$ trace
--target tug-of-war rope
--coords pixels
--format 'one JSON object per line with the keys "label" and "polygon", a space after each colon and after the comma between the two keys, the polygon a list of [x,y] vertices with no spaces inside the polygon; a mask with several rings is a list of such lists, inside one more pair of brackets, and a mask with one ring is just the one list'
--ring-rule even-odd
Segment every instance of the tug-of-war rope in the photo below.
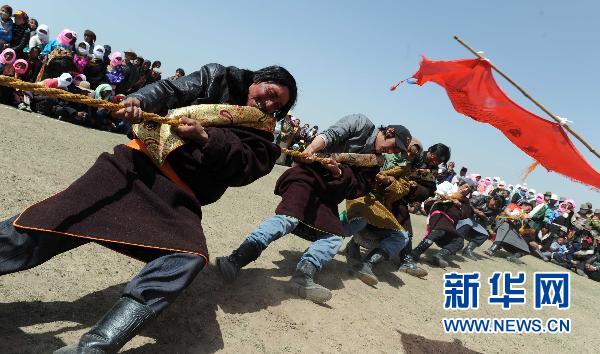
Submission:
{"label": "tug-of-war rope", "polygon": [[[113,112],[114,112],[126,107],[124,105],[107,101],[100,99],[91,98],[85,95],[71,93],[61,89],[45,87],[37,83],[26,82],[12,77],[0,75],[0,85],[24,91],[27,91],[48,97],[55,98],[71,102],[78,103],[97,108],[103,108]],[[171,125],[179,125],[179,120],[161,116],[157,114],[145,112],[142,112],[142,117],[144,120]]]}
{"label": "tug-of-war rope", "polygon": [[[124,105],[100,99],[91,98],[86,95],[71,93],[62,89],[53,88],[49,88],[36,83],[27,82],[8,76],[0,76],[0,85],[19,90],[31,92],[42,96],[54,98],[85,105],[96,108],[102,108],[114,112],[124,108]],[[314,156],[313,160],[322,164],[329,164],[333,160],[346,165],[350,165],[367,167],[382,166],[382,159],[378,156],[374,154],[363,154],[344,153],[340,154],[334,154],[329,157]],[[142,111],[142,120],[175,126],[180,124],[179,118],[171,117],[164,117],[157,114]],[[308,158],[307,154],[294,150],[283,148],[282,152],[297,158]],[[382,171],[387,175],[393,175],[398,174],[402,169],[393,169]],[[205,120],[201,120],[203,126],[210,126],[212,122]],[[214,122],[222,126],[223,120],[219,120]],[[189,118],[194,118],[192,114]]]}

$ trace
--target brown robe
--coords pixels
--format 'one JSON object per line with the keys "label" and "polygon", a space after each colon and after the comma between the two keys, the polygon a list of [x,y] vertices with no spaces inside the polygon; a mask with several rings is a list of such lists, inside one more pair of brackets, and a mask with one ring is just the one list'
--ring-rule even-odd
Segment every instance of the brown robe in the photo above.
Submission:
{"label": "brown robe", "polygon": [[89,170],[66,189],[26,209],[14,222],[15,228],[47,232],[52,234],[79,237],[96,241],[106,245],[123,246],[138,246],[172,252],[190,253],[208,257],[207,245],[201,224],[201,206],[212,203],[219,199],[228,187],[246,185],[269,173],[280,153],[280,149],[272,143],[273,134],[249,128],[231,127],[206,128],[209,138],[205,144],[189,143],[172,152],[167,159],[177,175],[193,192],[184,191],[162,173],[145,153],[123,145],[116,146],[113,154],[103,153]]}
{"label": "brown robe", "polygon": [[346,199],[354,199],[364,195],[369,192],[379,168],[361,168],[341,166],[342,172],[341,177],[335,178],[321,165],[317,163],[309,164],[301,164],[287,170],[278,180],[275,187],[275,194],[281,196],[282,200],[274,212],[279,215],[285,215],[295,217],[302,222],[293,233],[308,240],[314,240],[325,234],[345,235],[339,218],[338,205]]}

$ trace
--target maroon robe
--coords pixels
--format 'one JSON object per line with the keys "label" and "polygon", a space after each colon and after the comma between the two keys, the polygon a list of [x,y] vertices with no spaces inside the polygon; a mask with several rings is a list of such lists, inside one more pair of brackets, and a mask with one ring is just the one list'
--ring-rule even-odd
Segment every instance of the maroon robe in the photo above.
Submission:
{"label": "maroon robe", "polygon": [[287,170],[278,180],[275,187],[275,194],[281,196],[282,200],[274,212],[279,215],[285,215],[295,217],[302,222],[293,233],[299,236],[312,241],[325,234],[345,235],[339,218],[338,205],[346,199],[353,199],[363,196],[370,191],[378,168],[352,168],[340,165],[342,172],[341,177],[334,177],[319,163],[308,164],[300,164]]}
{"label": "maroon robe", "polygon": [[206,128],[209,138],[205,144],[188,143],[170,154],[167,160],[176,173],[192,190],[193,194],[183,190],[162,173],[144,153],[123,145],[116,146],[113,154],[103,153],[89,170],[66,189],[26,209],[14,222],[15,228],[90,239],[109,246],[138,246],[170,252],[184,252],[208,257],[207,245],[201,224],[201,206],[212,203],[219,199],[229,186],[244,186],[269,173],[280,153],[280,149],[272,143],[273,134],[249,128],[233,127]]}

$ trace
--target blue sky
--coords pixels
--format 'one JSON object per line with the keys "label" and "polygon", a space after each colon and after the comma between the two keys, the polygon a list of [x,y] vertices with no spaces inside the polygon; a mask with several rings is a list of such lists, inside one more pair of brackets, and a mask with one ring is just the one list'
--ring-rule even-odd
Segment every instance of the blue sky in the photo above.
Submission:
{"label": "blue sky", "polygon": [[[493,127],[476,122],[455,112],[443,90],[433,84],[401,86],[396,92],[389,92],[390,85],[416,72],[421,53],[432,59],[455,59],[472,56],[451,37],[458,35],[489,58],[556,114],[574,121],[573,128],[600,149],[600,130],[597,122],[600,74],[596,64],[600,54],[598,15],[600,3],[593,1],[388,1],[169,1],[36,1],[27,0],[12,3],[13,8],[26,10],[31,16],[50,26],[52,38],[63,28],[70,28],[81,34],[86,27],[95,30],[100,44],[111,44],[114,50],[132,48],[148,59],[163,61],[163,76],[171,75],[178,66],[192,72],[206,63],[214,62],[253,69],[275,64],[287,67],[297,79],[300,93],[294,113],[304,121],[325,127],[347,114],[363,112],[378,124],[404,124],[427,145],[442,141],[451,146],[455,162],[485,176],[501,176],[509,183],[520,183],[521,174],[532,161]],[[589,201],[600,208],[600,193],[539,167],[528,178],[527,183],[539,191],[551,190],[557,194],[574,198],[578,202]],[[543,113],[497,75],[498,83],[516,102],[545,118]],[[596,169],[600,169],[600,160],[575,141],[580,151]]]}

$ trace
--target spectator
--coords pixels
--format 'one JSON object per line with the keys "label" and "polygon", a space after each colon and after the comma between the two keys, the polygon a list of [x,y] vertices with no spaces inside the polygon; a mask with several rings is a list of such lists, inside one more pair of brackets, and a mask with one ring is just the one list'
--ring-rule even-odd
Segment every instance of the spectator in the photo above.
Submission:
{"label": "spectator", "polygon": [[89,47],[88,54],[92,55],[93,54],[93,50],[95,46],[96,38],[96,34],[92,31],[88,29],[87,28],[84,32],[84,40],[88,45]]}
{"label": "spectator", "polygon": [[135,62],[137,59],[137,55],[134,50],[130,49],[124,52],[123,66],[125,78],[121,84],[117,87],[116,92],[117,94],[130,93],[135,84],[138,82],[141,74],[139,69]]}
{"label": "spectator", "polygon": [[28,68],[27,72],[23,75],[21,79],[28,82],[35,82],[36,79],[42,67],[42,62],[39,57],[41,51],[40,47],[32,47],[29,51],[29,55],[27,59],[28,64]]}
{"label": "spectator", "polygon": [[12,48],[15,52],[18,58],[23,58],[25,55],[23,51],[27,46],[29,42],[30,38],[30,30],[28,22],[28,16],[25,12],[21,10],[17,10],[13,15],[14,19],[12,40],[11,40],[10,44]]}
{"label": "spectator", "polygon": [[309,132],[307,140],[307,144],[310,144],[318,134],[319,132],[319,127],[315,125],[316,126],[313,126]]}
{"label": "spectator", "polygon": [[104,62],[107,67],[110,63],[110,54],[112,53],[112,49],[110,45],[104,45]]}
{"label": "spectator", "polygon": [[125,78],[125,75],[123,61],[123,53],[119,52],[115,52],[110,55],[110,63],[107,67],[106,79],[109,84],[113,87],[113,91]]}
{"label": "spectator", "polygon": [[58,88],[67,89],[71,84],[73,80],[71,75],[68,73],[64,73],[59,76],[61,77],[55,78],[47,79],[42,82],[43,85],[50,88]]}
{"label": "spectator", "polygon": [[11,67],[15,60],[16,60],[16,56],[15,51],[11,48],[5,48],[0,54],[0,72],[4,73],[4,71],[7,67]]}
{"label": "spectator", "polygon": [[159,68],[160,69],[162,65],[161,61],[157,61],[159,60],[153,62],[151,67],[152,69],[157,68]]}
{"label": "spectator", "polygon": [[32,18],[33,19],[29,19],[28,23],[30,30],[30,36],[33,37],[36,33],[38,26],[38,22],[37,20]]}
{"label": "spectator", "polygon": [[92,89],[96,89],[105,79],[106,71],[107,67],[104,62],[105,48],[100,45],[96,45],[93,50],[92,59],[88,63],[84,71],[85,76],[86,74],[87,81],[89,81]]}
{"label": "spectator", "polygon": [[186,75],[183,69],[181,68],[177,68],[174,76],[169,77],[169,80],[173,81],[178,79]]}
{"label": "spectator", "polygon": [[77,44],[75,55],[74,53],[73,58],[73,62],[75,66],[75,73],[79,74],[83,73],[89,61],[88,52],[89,54],[89,45],[86,41],[82,41]]}
{"label": "spectator", "polygon": [[36,30],[34,35],[30,37],[29,44],[29,48],[27,49],[31,50],[31,48],[37,47],[41,49],[44,48],[49,41],[49,28],[47,25],[43,24],[38,26]]}
{"label": "spectator", "polygon": [[158,68],[152,68],[150,71],[150,75],[146,80],[146,85],[156,82],[161,80],[161,70]]}
{"label": "spectator", "polygon": [[[83,74],[78,74],[74,77],[73,78],[73,86],[79,87],[81,83],[81,82],[86,81],[87,83],[87,79],[85,75]],[[89,86],[89,81],[88,84]]]}
{"label": "spectator", "polygon": [[13,26],[14,24],[11,18],[13,9],[8,5],[3,5],[0,9],[0,49],[6,48],[12,40],[13,34]]}
{"label": "spectator", "polygon": [[60,32],[57,38],[47,43],[43,50],[41,54],[43,57],[47,57],[51,52],[60,47],[72,51],[73,49],[73,41],[75,41],[77,37],[77,33],[69,29],[65,29]]}

